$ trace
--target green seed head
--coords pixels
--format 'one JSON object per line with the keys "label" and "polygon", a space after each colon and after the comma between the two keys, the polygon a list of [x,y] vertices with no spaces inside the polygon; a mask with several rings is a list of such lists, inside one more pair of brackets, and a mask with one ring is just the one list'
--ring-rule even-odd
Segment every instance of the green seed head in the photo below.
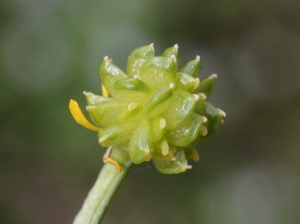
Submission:
{"label": "green seed head", "polygon": [[177,45],[166,49],[161,56],[155,56],[153,44],[134,49],[129,57],[126,74],[109,59],[105,57],[99,68],[99,72],[102,84],[109,93],[111,97],[105,97],[85,92],[88,106],[86,108],[93,122],[101,128],[98,135],[100,144],[105,147],[122,144],[127,146],[128,152],[132,162],[138,164],[152,159],[155,166],[160,172],[170,174],[183,172],[192,167],[187,163],[187,159],[199,160],[194,147],[199,143],[209,138],[217,132],[225,116],[224,112],[205,101],[212,93],[217,75],[213,75],[200,80],[197,76],[201,69],[200,57],[190,61],[178,72],[178,64],[179,58]]}

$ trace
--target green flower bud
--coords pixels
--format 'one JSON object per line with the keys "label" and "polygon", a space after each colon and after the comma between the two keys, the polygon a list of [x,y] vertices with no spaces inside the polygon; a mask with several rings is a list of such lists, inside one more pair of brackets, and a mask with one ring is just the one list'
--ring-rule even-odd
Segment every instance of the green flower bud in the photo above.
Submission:
{"label": "green flower bud", "polygon": [[76,121],[86,127],[99,132],[98,136],[101,146],[118,146],[127,147],[126,153],[128,153],[133,163],[138,164],[152,159],[155,166],[162,173],[171,174],[183,172],[191,167],[186,160],[191,159],[197,161],[199,157],[194,147],[198,143],[208,139],[217,132],[225,116],[224,112],[205,101],[212,93],[217,75],[212,75],[204,79],[199,80],[198,75],[201,69],[200,57],[190,61],[178,72],[179,57],[177,45],[166,49],[161,56],[155,56],[153,43],[133,51],[129,57],[126,74],[106,57],[99,68],[99,72],[102,84],[110,95],[98,96],[94,94],[85,92],[88,106],[86,108],[92,120],[98,127],[93,127],[80,113],[75,100],[70,105],[71,111]]}

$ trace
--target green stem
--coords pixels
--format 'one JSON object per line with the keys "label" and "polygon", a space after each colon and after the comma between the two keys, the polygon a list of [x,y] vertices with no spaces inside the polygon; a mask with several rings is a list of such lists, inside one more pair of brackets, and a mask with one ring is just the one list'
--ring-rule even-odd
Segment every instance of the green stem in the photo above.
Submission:
{"label": "green stem", "polygon": [[122,172],[120,173],[116,172],[116,167],[109,163],[106,163],[103,167],[93,187],[90,191],[81,209],[75,218],[73,224],[95,224],[100,223],[113,197],[121,184],[123,180],[126,176],[132,165],[132,163],[127,152],[124,148],[118,147],[114,147],[110,156],[110,157],[118,162],[122,167]]}

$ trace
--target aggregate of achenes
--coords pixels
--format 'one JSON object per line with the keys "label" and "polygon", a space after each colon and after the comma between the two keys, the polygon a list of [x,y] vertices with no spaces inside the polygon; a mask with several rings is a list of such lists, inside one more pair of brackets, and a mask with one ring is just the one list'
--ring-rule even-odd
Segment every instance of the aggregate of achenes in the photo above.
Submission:
{"label": "aggregate of achenes", "polygon": [[212,75],[200,81],[198,77],[201,67],[199,55],[188,63],[178,72],[178,46],[176,45],[165,50],[161,56],[155,56],[153,44],[134,49],[129,57],[126,74],[120,69],[106,56],[99,68],[99,72],[102,84],[109,93],[109,97],[101,96],[85,91],[88,106],[86,108],[94,124],[102,128],[98,135],[99,143],[104,147],[122,145],[126,147],[133,163],[137,164],[152,160],[156,168],[163,173],[170,174],[183,172],[192,167],[187,163],[187,159],[199,160],[195,145],[209,138],[216,133],[223,122],[224,112],[206,101],[212,93],[217,75]]}

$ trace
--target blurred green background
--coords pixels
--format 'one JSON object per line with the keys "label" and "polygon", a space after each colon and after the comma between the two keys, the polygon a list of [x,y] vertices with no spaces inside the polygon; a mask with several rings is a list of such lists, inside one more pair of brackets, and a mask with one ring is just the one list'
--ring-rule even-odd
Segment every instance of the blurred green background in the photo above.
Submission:
{"label": "blurred green background", "polygon": [[132,224],[169,223],[242,224],[300,224],[300,0],[272,1],[218,0],[214,1],[202,0],[129,0],[125,1],[109,0],[86,1],[80,0],[0,0],[0,116],[1,120],[0,139],[0,223],[48,224],[59,223],[71,223],[103,165],[102,158],[105,149],[100,147],[97,141],[97,134],[78,125],[71,116],[68,107],[69,99],[74,98],[84,109],[85,101],[83,90],[101,94],[98,67],[104,56],[109,55],[119,67],[125,70],[127,58],[134,48],[153,43],[158,55],[164,49],[178,43],[182,65],[200,54],[203,68],[199,78],[218,73],[218,78],[215,90],[210,102],[227,113],[224,124],[216,136],[198,147],[200,158],[198,163],[191,162],[193,169],[178,175],[161,175],[150,162],[134,167],[114,199],[103,222],[107,224],[117,223]]}

